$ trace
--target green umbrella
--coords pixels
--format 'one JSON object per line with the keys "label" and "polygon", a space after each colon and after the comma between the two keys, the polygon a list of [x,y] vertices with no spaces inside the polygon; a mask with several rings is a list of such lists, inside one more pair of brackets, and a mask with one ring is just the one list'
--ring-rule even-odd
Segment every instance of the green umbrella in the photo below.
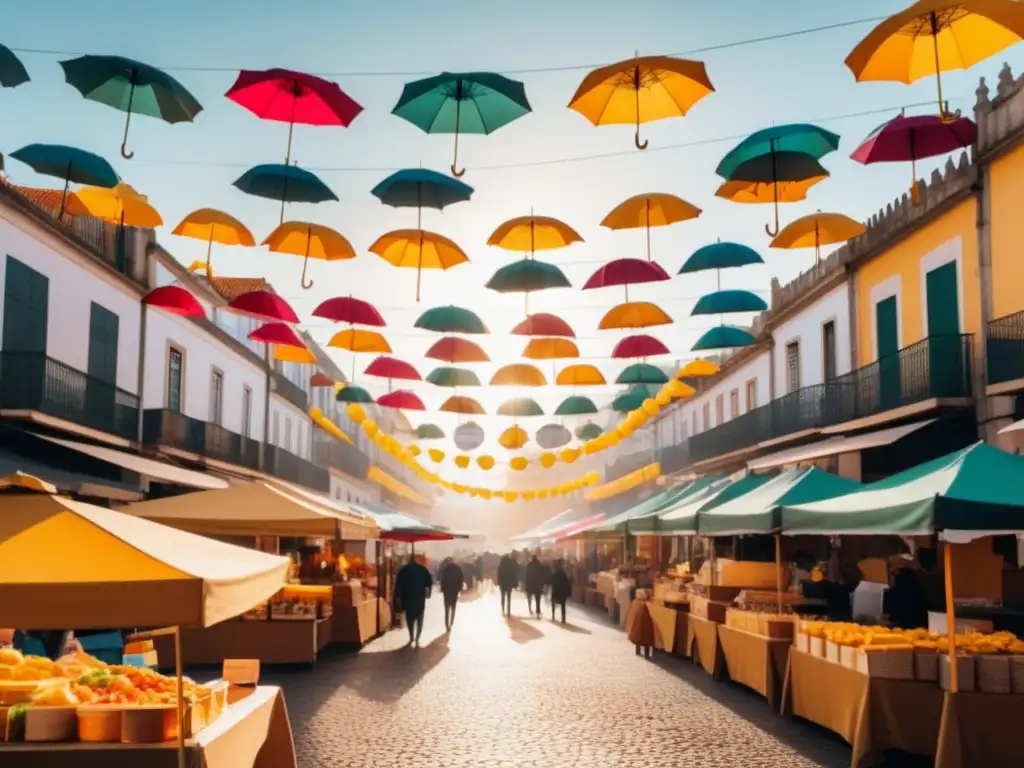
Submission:
{"label": "green umbrella", "polygon": [[555,288],[571,287],[571,283],[560,268],[552,264],[528,258],[504,266],[497,270],[485,286],[499,293],[527,293],[527,315],[528,313],[528,293]]}
{"label": "green umbrella", "polygon": [[679,270],[678,274],[684,274],[717,269],[740,267],[752,264],[763,263],[762,257],[750,247],[738,243],[728,242],[718,242],[701,247],[690,256]]}
{"label": "green umbrella", "polygon": [[754,293],[744,290],[720,290],[705,295],[698,300],[690,315],[709,315],[724,314],[736,312],[745,312],[762,311],[768,308],[766,302]]}
{"label": "green umbrella", "polygon": [[554,415],[559,416],[572,416],[597,413],[598,410],[594,402],[590,398],[585,396],[574,395],[563,400],[555,410]]}
{"label": "green umbrella", "polygon": [[753,345],[756,341],[755,337],[747,330],[731,326],[720,325],[712,328],[704,333],[692,348],[693,351],[703,351],[735,348]]}
{"label": "green umbrella", "polygon": [[588,421],[587,423],[576,428],[575,434],[578,439],[585,441],[594,439],[601,435],[603,431],[598,425]]}
{"label": "green umbrella", "polygon": [[444,72],[438,75],[406,84],[392,113],[412,123],[427,133],[452,133],[456,137],[451,173],[460,178],[466,171],[457,169],[459,134],[488,134],[532,111],[522,82],[512,80],[496,73],[482,72],[455,73]]}
{"label": "green umbrella", "polygon": [[347,385],[337,392],[336,397],[336,402],[361,403],[373,403],[374,399],[370,395],[364,388],[353,385]]}
{"label": "green umbrella", "polygon": [[633,388],[628,391],[617,396],[612,402],[611,407],[613,410],[621,413],[627,413],[641,408],[644,400],[648,398],[648,393],[645,388]]}
{"label": "green umbrella", "polygon": [[445,435],[444,431],[435,424],[425,423],[416,428],[416,438],[422,440],[443,439]]}
{"label": "green umbrella", "polygon": [[667,374],[659,368],[651,364],[645,363],[635,363],[626,367],[618,376],[615,383],[620,384],[663,384],[668,382],[669,378]]}
{"label": "green umbrella", "polygon": [[28,74],[21,62],[14,53],[4,46],[0,45],[0,86],[7,88],[13,88],[26,82],[30,79]]}
{"label": "green umbrella", "polygon": [[488,334],[489,330],[480,317],[470,310],[450,305],[430,309],[421,314],[414,324],[415,328],[442,333]]}
{"label": "green umbrella", "polygon": [[127,140],[132,112],[157,118],[169,123],[191,122],[203,107],[183,85],[166,73],[152,66],[125,57],[88,55],[60,62],[65,74],[66,82],[73,86],[86,98],[126,112],[126,120],[121,152],[126,160],[135,155],[127,151]]}
{"label": "green umbrella", "polygon": [[539,404],[534,400],[529,398],[513,398],[501,404],[497,411],[498,415],[521,417],[530,417],[543,415],[543,410]]}
{"label": "green umbrella", "polygon": [[475,372],[469,370],[453,367],[442,366],[435,369],[427,375],[426,381],[436,386],[453,388],[462,387],[477,387],[482,385]]}

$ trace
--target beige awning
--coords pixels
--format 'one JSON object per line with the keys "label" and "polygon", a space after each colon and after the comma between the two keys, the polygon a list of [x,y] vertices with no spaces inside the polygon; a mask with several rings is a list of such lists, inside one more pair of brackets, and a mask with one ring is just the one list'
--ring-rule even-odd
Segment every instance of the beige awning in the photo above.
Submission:
{"label": "beige awning", "polygon": [[136,473],[162,482],[173,483],[208,490],[223,489],[229,487],[227,482],[211,475],[179,467],[119,450],[85,443],[40,435],[35,435],[45,440],[88,455]]}
{"label": "beige awning", "polygon": [[1008,434],[1023,430],[1024,430],[1024,420],[1018,420],[1000,430],[999,430],[998,434]]}
{"label": "beige awning", "polygon": [[747,468],[752,471],[781,467],[841,454],[860,451],[891,444],[916,431],[934,422],[935,418],[911,424],[849,437],[840,436],[774,453],[748,461]]}
{"label": "beige awning", "polygon": [[297,485],[275,478],[270,478],[267,482],[280,488],[286,492],[303,500],[325,508],[332,513],[350,519],[353,526],[362,525],[366,528],[365,536],[346,536],[349,540],[375,539],[379,537],[380,529],[375,520],[354,509],[349,505],[344,505],[324,495],[309,490]]}
{"label": "beige awning", "polygon": [[222,536],[266,536],[335,538],[360,540],[375,537],[378,531],[376,526],[368,527],[364,520],[328,508],[264,482],[254,482],[228,488],[224,490],[204,491],[128,505],[121,511],[193,533]]}

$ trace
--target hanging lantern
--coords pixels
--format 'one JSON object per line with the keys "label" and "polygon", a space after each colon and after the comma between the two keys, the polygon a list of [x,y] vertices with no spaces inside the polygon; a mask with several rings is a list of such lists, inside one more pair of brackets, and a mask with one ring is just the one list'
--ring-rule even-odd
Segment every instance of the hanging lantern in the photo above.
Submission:
{"label": "hanging lantern", "polygon": [[477,465],[484,471],[488,471],[494,467],[495,463],[494,457],[489,455],[481,455],[476,460]]}
{"label": "hanging lantern", "polygon": [[521,471],[525,470],[529,463],[528,459],[522,456],[512,457],[509,463],[510,468],[515,471]]}
{"label": "hanging lantern", "polygon": [[440,463],[444,458],[446,453],[439,449],[433,448],[428,450],[428,455],[431,460],[436,463]]}
{"label": "hanging lantern", "polygon": [[549,469],[553,467],[557,461],[557,458],[555,454],[550,452],[544,452],[539,458],[539,462],[543,468]]}
{"label": "hanging lantern", "polygon": [[357,403],[350,403],[346,408],[346,413],[351,420],[356,424],[361,424],[366,420],[367,416],[365,410]]}
{"label": "hanging lantern", "polygon": [[457,427],[454,431],[453,438],[456,445],[461,451],[472,451],[479,447],[483,442],[485,437],[484,431],[476,422],[470,421]]}

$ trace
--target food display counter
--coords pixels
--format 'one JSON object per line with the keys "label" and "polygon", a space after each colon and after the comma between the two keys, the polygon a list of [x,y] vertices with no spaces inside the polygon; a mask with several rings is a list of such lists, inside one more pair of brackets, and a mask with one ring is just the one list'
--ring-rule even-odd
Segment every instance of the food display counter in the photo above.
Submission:
{"label": "food display counter", "polygon": [[332,600],[332,618],[330,638],[331,643],[361,646],[366,644],[378,634],[378,629],[384,633],[391,625],[391,613],[386,600],[377,597],[375,590],[368,589],[358,582],[334,584]]}
{"label": "food display counter", "polygon": [[707,673],[717,679],[720,675],[720,666],[721,658],[719,649],[718,630],[720,624],[697,615],[691,611],[687,623],[687,636],[685,648],[685,657],[696,659]]}
{"label": "food display counter", "polygon": [[688,620],[688,608],[685,604],[665,605],[652,601],[646,604],[654,629],[654,645],[655,649],[685,657]]}
{"label": "food display counter", "polygon": [[725,624],[718,627],[718,638],[724,663],[723,668],[730,680],[748,687],[765,697],[774,711],[778,711],[780,695],[785,674],[789,650],[792,644],[792,638],[776,638]]}

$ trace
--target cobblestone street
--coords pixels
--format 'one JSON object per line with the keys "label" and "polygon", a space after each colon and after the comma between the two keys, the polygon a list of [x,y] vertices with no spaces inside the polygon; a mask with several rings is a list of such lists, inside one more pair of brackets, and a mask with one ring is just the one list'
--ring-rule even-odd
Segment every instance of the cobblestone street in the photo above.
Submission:
{"label": "cobblestone street", "polygon": [[503,620],[496,594],[470,595],[460,604],[452,635],[445,637],[440,600],[431,600],[420,650],[405,647],[406,631],[391,632],[358,653],[327,655],[311,670],[267,673],[266,680],[284,686],[301,768],[437,768],[441,766],[592,768],[742,766],[753,768],[849,765],[849,751],[803,724],[787,722],[770,713],[764,700],[730,685],[718,684],[684,662],[668,658],[652,663],[637,657],[620,630],[572,605],[566,626],[526,617],[526,598],[515,595],[513,619]]}

